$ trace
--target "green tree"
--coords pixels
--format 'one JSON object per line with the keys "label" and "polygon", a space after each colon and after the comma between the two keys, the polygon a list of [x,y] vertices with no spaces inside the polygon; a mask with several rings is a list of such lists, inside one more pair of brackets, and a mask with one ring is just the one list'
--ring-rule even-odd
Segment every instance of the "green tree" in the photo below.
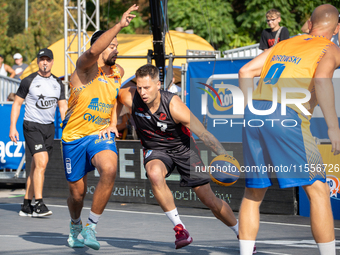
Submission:
{"label": "green tree", "polygon": [[5,56],[5,62],[10,65],[14,64],[13,55],[16,52],[20,52],[24,57],[24,61],[28,63],[32,61],[36,56],[37,52],[41,48],[47,47],[63,37],[63,0],[29,0],[29,7],[28,30],[24,30],[24,10],[21,5],[25,6],[23,0],[19,3],[14,3],[10,0],[0,0],[0,14],[2,18],[0,20],[0,33],[1,37],[0,46],[0,53]]}
{"label": "green tree", "polygon": [[228,43],[232,42],[235,39],[233,35],[236,31],[236,27],[232,15],[233,10],[230,2],[223,0],[204,1],[202,0],[173,0],[168,2],[168,11],[169,25],[170,29],[174,29],[177,27],[181,27],[185,30],[189,29],[193,29],[194,33],[204,38],[213,45],[214,48],[220,50],[224,50],[230,47]]}
{"label": "green tree", "polygon": [[[281,20],[280,25],[287,27],[291,36],[301,33],[301,27],[311,15],[313,10],[318,6],[325,3],[320,0],[301,0],[297,1],[291,0],[247,0],[239,1],[235,0],[233,5],[237,14],[235,17],[236,23],[238,27],[238,34],[244,37],[249,37],[252,41],[259,42],[262,30],[269,27],[267,26],[265,13],[270,9],[275,8],[281,12]],[[329,3],[337,7],[340,1],[338,0],[334,0]]]}
{"label": "green tree", "polygon": [[[136,4],[135,0],[106,0],[102,2],[100,7],[101,19],[101,23],[100,25],[101,29],[108,29],[112,27],[119,22],[123,14],[128,8],[134,4]],[[144,0],[139,0],[138,2],[139,8],[138,12],[133,12],[136,16],[131,22],[129,26],[122,29],[120,33],[129,34],[134,34],[143,32],[147,31],[146,27],[148,23],[146,22],[149,18],[147,13],[148,7],[148,1]],[[88,10],[91,12],[91,9]]]}

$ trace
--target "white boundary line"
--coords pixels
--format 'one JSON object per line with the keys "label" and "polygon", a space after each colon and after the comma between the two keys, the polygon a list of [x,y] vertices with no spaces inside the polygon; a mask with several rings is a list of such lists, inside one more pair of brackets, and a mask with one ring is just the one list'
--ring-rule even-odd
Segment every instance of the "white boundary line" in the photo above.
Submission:
{"label": "white boundary line", "polygon": [[[122,213],[138,214],[151,215],[165,216],[165,214],[163,213],[154,213],[150,212],[132,211],[125,210],[109,209],[105,209],[105,211],[115,212]],[[278,225],[282,225],[298,227],[303,227],[310,228],[310,225],[306,225],[289,223],[271,222],[264,221],[260,221],[260,223],[265,224]],[[216,220],[216,218],[215,217],[207,216],[184,215],[180,215],[180,217],[194,218],[205,219],[209,219]],[[63,205],[55,205],[49,204],[49,207],[56,207],[63,208],[67,208],[67,206]],[[20,203],[15,203],[1,204],[0,202],[0,206],[7,205],[15,205]],[[91,210],[90,209],[90,207],[83,207],[83,209]],[[335,230],[340,231],[340,228],[334,228]]]}
{"label": "white boundary line", "polygon": [[[160,244],[163,242],[149,241],[144,240],[142,241],[125,239],[109,238],[104,238],[98,237],[98,241],[101,242],[107,241],[114,242],[120,242],[118,243],[124,242],[129,243],[148,244]],[[22,239],[23,237],[28,238],[46,239],[50,238],[57,239],[65,239],[65,236],[57,236],[47,235],[43,236],[31,235],[26,236],[18,235],[0,235],[0,238],[18,238]],[[219,246],[201,245],[191,244],[190,247],[205,248],[218,249],[226,251],[231,250],[236,251],[240,250],[238,248],[234,248],[225,246]],[[273,255],[291,255],[293,254],[281,253],[273,252],[261,251],[261,253],[263,253]],[[169,244],[169,248],[171,248],[170,246]]]}

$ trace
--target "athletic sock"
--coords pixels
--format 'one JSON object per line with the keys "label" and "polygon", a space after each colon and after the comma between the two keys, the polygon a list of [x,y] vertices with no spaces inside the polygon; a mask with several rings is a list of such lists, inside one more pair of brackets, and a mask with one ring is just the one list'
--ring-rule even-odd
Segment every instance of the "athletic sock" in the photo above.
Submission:
{"label": "athletic sock", "polygon": [[91,211],[90,211],[86,226],[93,224],[97,224],[101,215],[95,213]]}
{"label": "athletic sock", "polygon": [[77,218],[79,219],[72,219],[71,217],[71,222],[75,225],[81,225],[82,224],[81,217]]}
{"label": "athletic sock", "polygon": [[252,255],[253,253],[255,242],[255,240],[239,240],[240,248],[240,255]]}
{"label": "athletic sock", "polygon": [[179,224],[182,224],[183,228],[185,228],[185,226],[181,220],[179,216],[179,214],[177,210],[177,208],[174,209],[170,211],[164,213],[166,214],[166,215],[173,224],[175,226]]}
{"label": "athletic sock", "polygon": [[233,226],[230,227],[234,232],[237,237],[239,233],[239,225],[237,220],[237,224]]}
{"label": "athletic sock", "polygon": [[320,255],[336,255],[335,242],[335,240],[333,240],[333,241],[325,243],[317,243],[318,248],[320,253]]}
{"label": "athletic sock", "polygon": [[24,199],[24,203],[23,201],[24,206],[25,206],[29,205],[30,207],[32,200],[28,199]]}

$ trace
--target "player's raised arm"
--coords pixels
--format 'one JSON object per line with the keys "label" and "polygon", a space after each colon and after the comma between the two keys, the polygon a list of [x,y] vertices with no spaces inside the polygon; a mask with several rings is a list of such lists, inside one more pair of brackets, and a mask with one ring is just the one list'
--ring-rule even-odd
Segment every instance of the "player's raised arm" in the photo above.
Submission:
{"label": "player's raised arm", "polygon": [[172,117],[176,123],[181,123],[189,129],[195,134],[199,137],[199,139],[203,141],[205,145],[212,149],[217,155],[227,154],[225,150],[221,144],[209,131],[205,129],[203,125],[181,100],[178,96],[173,96],[173,97],[170,103],[170,111]]}
{"label": "player's raised arm", "polygon": [[119,33],[121,29],[129,25],[131,21],[136,15],[131,14],[132,11],[136,11],[139,7],[134,4],[134,5],[129,8],[123,15],[119,23],[118,23],[113,27],[104,33],[98,36],[100,36],[91,47],[80,56],[77,61],[76,68],[77,74],[79,75],[82,73],[88,74],[87,73],[91,72],[91,69],[97,69],[96,63],[100,54],[109,46],[113,39]]}
{"label": "player's raised arm", "polygon": [[332,145],[332,152],[336,155],[340,153],[340,132],[338,119],[337,114],[335,108],[335,101],[334,90],[332,82],[332,79],[334,71],[340,64],[340,49],[335,45],[329,48],[321,60],[315,73],[315,77],[314,81],[316,94],[318,102],[323,113],[326,123],[328,127],[328,136],[331,141]]}

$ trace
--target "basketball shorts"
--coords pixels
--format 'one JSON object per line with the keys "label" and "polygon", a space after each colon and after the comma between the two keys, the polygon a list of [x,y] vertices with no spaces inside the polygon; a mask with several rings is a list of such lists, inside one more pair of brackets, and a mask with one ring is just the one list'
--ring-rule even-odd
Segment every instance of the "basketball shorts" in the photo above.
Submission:
{"label": "basketball shorts", "polygon": [[62,145],[62,154],[65,173],[67,181],[72,182],[77,181],[85,176],[89,172],[94,170],[95,168],[91,162],[94,155],[102,151],[106,150],[110,150],[118,154],[117,151],[115,140],[114,141],[115,134],[111,132],[111,138],[99,138],[98,135],[91,135],[69,142],[61,141]]}
{"label": "basketball shorts", "polygon": [[[245,124],[243,130],[243,145],[244,165],[241,171],[245,172],[246,180],[246,187],[253,188],[264,188],[272,185],[271,177],[277,177],[280,187],[283,188],[310,185],[317,180],[324,182],[326,181],[326,175],[324,170],[322,158],[315,141],[310,131],[310,123],[307,118],[287,106],[287,115],[281,115],[281,104],[278,104],[275,112],[269,115],[259,116],[250,112],[248,106],[245,108]],[[254,108],[258,110],[265,110],[270,109],[272,105],[272,101],[265,101],[253,100]]]}
{"label": "basketball shorts", "polygon": [[47,151],[49,155],[49,157],[51,157],[53,148],[53,144],[55,131],[54,123],[46,124],[42,124],[34,122],[32,122],[24,120],[23,125],[23,132],[26,144],[32,156],[36,153],[40,152]]}
{"label": "basketball shorts", "polygon": [[204,185],[210,182],[210,175],[206,172],[196,170],[199,169],[204,169],[204,165],[202,159],[200,158],[198,149],[191,149],[183,145],[179,149],[175,150],[157,150],[145,149],[143,154],[144,158],[144,166],[152,160],[157,159],[162,161],[167,168],[168,172],[166,177],[170,176],[176,167],[181,177],[180,184],[181,187],[195,187]]}

